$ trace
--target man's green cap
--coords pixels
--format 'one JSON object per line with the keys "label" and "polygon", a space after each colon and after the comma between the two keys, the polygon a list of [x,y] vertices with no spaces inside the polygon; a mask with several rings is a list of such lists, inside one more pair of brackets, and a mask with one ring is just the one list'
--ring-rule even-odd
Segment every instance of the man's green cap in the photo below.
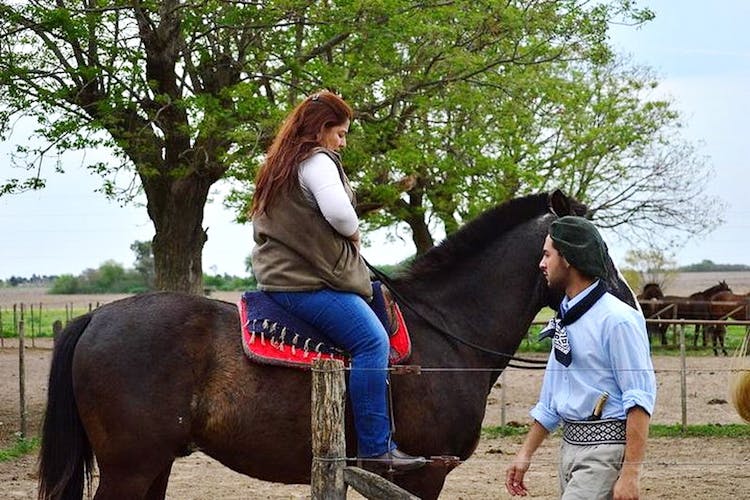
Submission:
{"label": "man's green cap", "polygon": [[607,247],[597,229],[590,221],[582,217],[572,216],[564,216],[554,221],[550,226],[549,233],[555,247],[571,265],[589,277],[607,278],[608,273],[607,269],[608,253]]}

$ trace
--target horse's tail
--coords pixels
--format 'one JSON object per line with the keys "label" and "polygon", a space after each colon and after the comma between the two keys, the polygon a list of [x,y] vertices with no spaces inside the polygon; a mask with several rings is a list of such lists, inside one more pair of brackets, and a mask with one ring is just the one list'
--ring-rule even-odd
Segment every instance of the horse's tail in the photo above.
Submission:
{"label": "horse's tail", "polygon": [[60,333],[55,345],[49,378],[47,406],[44,419],[39,460],[39,487],[38,496],[39,500],[64,499],[82,499],[85,484],[91,485],[91,474],[93,466],[93,454],[91,446],[84,429],[75,403],[72,374],[73,356],[78,341],[91,320],[92,312],[75,319]]}

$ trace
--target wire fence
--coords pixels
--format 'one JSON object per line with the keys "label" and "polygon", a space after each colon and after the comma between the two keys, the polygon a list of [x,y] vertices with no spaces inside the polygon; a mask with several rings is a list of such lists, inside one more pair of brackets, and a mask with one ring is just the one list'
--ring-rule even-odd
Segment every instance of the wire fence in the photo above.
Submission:
{"label": "wire fence", "polygon": [[[747,458],[728,454],[723,458],[702,459],[700,453],[693,456],[679,455],[672,459],[646,459],[642,465],[647,469],[676,469],[684,471],[701,470],[710,470],[723,474],[744,471],[748,464]],[[685,349],[686,341],[685,328],[693,322],[676,321],[680,347],[680,366],[675,368],[659,368],[655,370],[658,379],[664,376],[679,376],[681,380],[681,392],[682,424],[683,428],[687,426],[688,408],[687,403],[690,387],[687,382],[690,376],[703,377],[707,370],[703,368],[688,368],[684,361],[687,350]],[[25,400],[28,393],[23,385],[25,378],[22,374],[19,378],[19,398],[21,402],[19,410],[21,416],[20,435],[25,436],[29,429],[28,412]],[[470,462],[492,464],[493,468],[502,471],[510,457],[500,458],[490,453],[473,454]],[[420,367],[419,372],[425,375],[459,371],[478,372],[497,371],[496,369],[460,367]],[[559,467],[559,461],[554,453],[548,453],[534,458],[534,466],[539,470],[546,470],[552,473]],[[19,373],[24,374],[24,345],[28,346],[25,334],[25,325],[22,320],[18,325]],[[505,370],[501,376],[499,387],[504,398],[518,393],[506,392],[507,385],[502,378],[509,373],[524,373],[521,369],[510,368]],[[714,377],[730,374],[738,370],[729,366],[710,368],[710,375]],[[750,327],[750,321],[744,322],[724,322],[735,326]],[[508,425],[503,413],[501,425]],[[738,443],[738,446],[748,449],[746,445]],[[501,409],[505,408],[505,402],[501,401]],[[702,383],[700,379],[695,383]]]}
{"label": "wire fence", "polygon": [[[42,337],[52,337],[61,331],[64,325],[78,315],[91,311],[100,306],[101,302],[90,302],[83,305],[71,303],[64,304],[64,308],[45,308],[44,304],[15,304],[6,307],[0,306],[0,347],[4,348],[9,336],[18,339],[10,343],[8,347],[19,347],[19,366],[21,386],[24,384],[23,361],[25,347],[36,348],[35,339]],[[696,324],[733,326],[744,327],[746,337],[750,332],[750,321],[720,320],[682,320],[676,319],[666,320],[646,320],[650,323],[666,323],[674,328],[680,351],[679,356],[679,368],[658,368],[654,370],[657,375],[674,375],[680,377],[681,426],[686,429],[688,420],[688,376],[695,375],[702,377],[703,369],[687,368],[687,353],[686,326]],[[392,371],[430,374],[435,373],[466,372],[497,372],[498,368],[467,367],[407,366],[391,367]],[[507,374],[520,369],[508,367],[500,376],[499,385],[501,392],[501,414],[500,425],[504,426],[508,423],[505,412],[505,403],[508,399],[506,379]],[[734,373],[748,371],[744,368],[737,368],[727,364],[723,367],[710,369],[713,375],[723,374],[730,375]],[[21,397],[21,414],[25,412],[24,387],[20,387]],[[545,321],[535,321],[532,326],[546,325]],[[42,348],[51,348],[51,343],[47,342]],[[544,359],[547,354],[540,354],[540,359]]]}
{"label": "wire fence", "polygon": [[67,302],[56,305],[45,304],[41,302],[15,303],[6,306],[0,304],[0,348],[5,346],[6,338],[18,338],[20,321],[25,323],[25,334],[32,347],[36,347],[36,339],[43,337],[53,337],[58,333],[74,318],[99,307],[104,304],[97,301],[84,303]]}

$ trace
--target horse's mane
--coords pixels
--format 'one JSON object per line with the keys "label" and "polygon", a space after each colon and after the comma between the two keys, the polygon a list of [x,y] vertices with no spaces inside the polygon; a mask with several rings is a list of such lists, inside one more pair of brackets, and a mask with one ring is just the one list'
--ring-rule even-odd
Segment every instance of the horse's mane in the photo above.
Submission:
{"label": "horse's mane", "polygon": [[727,291],[731,292],[731,290],[726,282],[722,280],[718,284],[711,287],[707,289],[697,293],[697,295],[710,296],[721,291]]}
{"label": "horse's mane", "polygon": [[418,257],[406,271],[403,278],[408,280],[420,276],[441,270],[447,263],[459,261],[473,255],[504,233],[515,227],[549,211],[549,195],[544,193],[513,199],[488,210],[459,229],[423,255]]}

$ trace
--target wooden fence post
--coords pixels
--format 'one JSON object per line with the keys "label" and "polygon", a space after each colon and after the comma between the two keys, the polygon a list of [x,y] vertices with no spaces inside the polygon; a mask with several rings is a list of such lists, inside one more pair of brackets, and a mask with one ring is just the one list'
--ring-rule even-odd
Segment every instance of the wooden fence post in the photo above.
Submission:
{"label": "wooden fence post", "polygon": [[344,415],[345,409],[345,387],[344,366],[341,361],[335,360],[317,359],[312,364],[312,406],[311,411],[312,441],[311,500],[342,500],[346,498],[347,486],[344,480],[344,471],[346,454],[345,447]]}
{"label": "wooden fence post", "polygon": [[60,321],[59,319],[54,321],[52,326],[53,338],[53,345],[57,343],[59,336],[63,329],[63,325],[61,319]]}
{"label": "wooden fence post", "polygon": [[374,473],[355,467],[346,467],[345,428],[344,424],[345,406],[345,386],[344,365],[340,360],[314,360],[312,366],[312,392],[311,415],[312,439],[311,500],[346,500],[348,485],[370,500],[419,500],[416,496]]}
{"label": "wooden fence post", "polygon": [[681,369],[680,373],[681,401],[682,433],[686,432],[687,428],[687,393],[686,370],[686,357],[685,334],[685,323],[681,323],[680,326],[679,337],[680,347]]}
{"label": "wooden fence post", "polygon": [[19,389],[20,411],[20,434],[23,439],[27,436],[27,413],[25,393],[25,352],[24,329],[24,322],[22,319],[19,323],[18,337],[19,347]]}
{"label": "wooden fence post", "polygon": [[500,377],[501,389],[501,402],[500,400],[501,408],[501,426],[506,426],[506,391],[505,374],[508,367],[507,367],[503,370]]}
{"label": "wooden fence post", "polygon": [[32,348],[35,348],[35,322],[36,324],[35,318],[34,305],[32,302],[30,305],[31,328],[31,340]]}
{"label": "wooden fence post", "polygon": [[42,335],[42,318],[43,304],[40,302],[39,304],[38,329],[37,333],[40,338]]}

